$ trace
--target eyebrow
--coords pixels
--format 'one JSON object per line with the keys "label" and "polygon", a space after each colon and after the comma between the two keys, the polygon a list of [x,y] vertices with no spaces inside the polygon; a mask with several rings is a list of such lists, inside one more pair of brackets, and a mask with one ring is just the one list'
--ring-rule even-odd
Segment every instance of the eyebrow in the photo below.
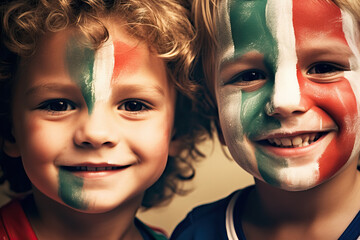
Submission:
{"label": "eyebrow", "polygon": [[158,85],[149,85],[151,86],[140,84],[141,83],[130,84],[132,83],[128,84],[124,83],[126,84],[115,84],[114,87],[116,87],[118,91],[123,92],[135,92],[139,93],[141,92],[145,93],[150,92],[148,93],[153,93],[154,91],[163,96],[165,96],[165,93],[163,88],[162,88]]}
{"label": "eyebrow", "polygon": [[332,54],[336,54],[346,56],[351,56],[355,55],[351,48],[347,45],[343,43],[332,43],[330,44],[324,43],[322,44],[316,44],[308,46],[302,47],[297,48],[298,51],[306,53],[310,52],[313,54],[321,55]]}
{"label": "eyebrow", "polygon": [[51,83],[47,83],[43,84],[40,84],[32,87],[25,91],[25,96],[34,95],[40,92],[47,91],[57,92],[58,91],[70,91],[74,89],[74,85],[67,84],[63,84],[55,83],[57,84]]}

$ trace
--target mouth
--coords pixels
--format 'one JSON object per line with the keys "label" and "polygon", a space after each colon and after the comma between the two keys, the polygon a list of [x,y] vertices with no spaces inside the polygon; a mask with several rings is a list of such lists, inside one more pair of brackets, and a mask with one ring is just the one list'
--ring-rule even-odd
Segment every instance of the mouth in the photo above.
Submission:
{"label": "mouth", "polygon": [[125,165],[123,166],[64,166],[60,167],[67,171],[74,172],[99,172],[110,171],[121,170],[130,167],[130,165]]}
{"label": "mouth", "polygon": [[300,134],[295,136],[279,137],[268,138],[260,141],[258,142],[262,145],[266,145],[281,148],[294,148],[305,147],[310,145],[314,143],[327,134],[327,132],[321,132],[319,133],[310,133]]}

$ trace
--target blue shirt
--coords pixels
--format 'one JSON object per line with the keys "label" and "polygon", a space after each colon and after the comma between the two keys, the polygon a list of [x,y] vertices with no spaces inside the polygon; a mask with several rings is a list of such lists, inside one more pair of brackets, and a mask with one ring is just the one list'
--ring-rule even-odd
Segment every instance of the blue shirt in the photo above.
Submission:
{"label": "blue shirt", "polygon": [[[170,239],[173,240],[228,240],[226,239],[235,240],[246,240],[242,227],[241,220],[242,210],[249,193],[254,189],[254,185],[241,190],[239,190],[231,194],[227,197],[215,202],[207,204],[194,208],[176,228],[173,233]],[[359,212],[338,240],[356,240],[360,235],[360,212]]]}

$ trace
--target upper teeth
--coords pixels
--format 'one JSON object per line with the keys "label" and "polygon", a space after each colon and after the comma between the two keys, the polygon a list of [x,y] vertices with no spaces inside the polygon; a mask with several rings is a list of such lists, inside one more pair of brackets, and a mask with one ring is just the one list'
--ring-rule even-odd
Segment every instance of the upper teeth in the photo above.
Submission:
{"label": "upper teeth", "polygon": [[112,166],[106,167],[99,167],[83,166],[76,166],[74,170],[77,171],[98,171],[113,170],[117,169],[117,167],[110,167]]}
{"label": "upper teeth", "polygon": [[307,146],[319,138],[320,135],[319,135],[315,133],[311,133],[313,134],[307,134],[299,135],[294,137],[274,138],[269,138],[268,141],[272,144],[281,147],[300,147]]}

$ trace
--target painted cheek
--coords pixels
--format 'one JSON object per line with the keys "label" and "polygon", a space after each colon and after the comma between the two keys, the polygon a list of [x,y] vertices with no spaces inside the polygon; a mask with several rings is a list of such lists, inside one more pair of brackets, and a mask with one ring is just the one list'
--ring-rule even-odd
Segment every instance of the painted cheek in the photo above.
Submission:
{"label": "painted cheek", "polygon": [[[352,129],[357,115],[358,117],[356,99],[348,79],[342,78],[333,83],[316,83],[309,80],[298,70],[298,78],[302,99],[301,97],[302,104],[310,104],[305,101],[313,102],[311,105],[318,107],[315,109],[325,122],[329,117],[334,121],[338,128],[337,136],[333,139],[319,160],[320,182],[337,172],[348,160],[351,154],[355,141],[355,133]],[[335,5],[324,0],[316,1],[299,1],[293,0],[293,21],[297,47],[305,45],[310,41],[318,37],[321,32],[324,37],[330,39],[335,39],[348,45],[342,28],[341,13],[340,9]],[[298,65],[297,69],[300,69]]]}
{"label": "painted cheek", "polygon": [[82,192],[83,186],[84,183],[82,178],[77,177],[70,173],[60,168],[59,173],[59,190],[58,194],[61,199],[68,205],[76,209],[82,210],[86,210],[88,208],[88,204],[84,201]]}
{"label": "painted cheek", "polygon": [[266,103],[268,102],[271,97],[273,90],[273,81],[268,81],[262,88],[257,91],[253,92],[243,92],[242,97],[241,120],[245,130],[249,138],[257,137],[265,133],[263,131],[268,131],[282,127],[280,121],[275,118],[268,116],[265,112]]}
{"label": "painted cheek", "polygon": [[317,108],[316,110],[321,118],[325,121],[330,118],[334,121],[338,128],[337,136],[333,139],[319,160],[320,177],[319,181],[321,181],[332,175],[340,169],[348,160],[352,152],[354,146],[356,134],[353,127],[356,122],[358,114],[356,100],[354,93],[348,80],[344,78],[340,78],[338,82],[322,84],[320,83],[315,83],[301,77],[299,83],[300,83],[301,93],[306,98],[311,98]]}

